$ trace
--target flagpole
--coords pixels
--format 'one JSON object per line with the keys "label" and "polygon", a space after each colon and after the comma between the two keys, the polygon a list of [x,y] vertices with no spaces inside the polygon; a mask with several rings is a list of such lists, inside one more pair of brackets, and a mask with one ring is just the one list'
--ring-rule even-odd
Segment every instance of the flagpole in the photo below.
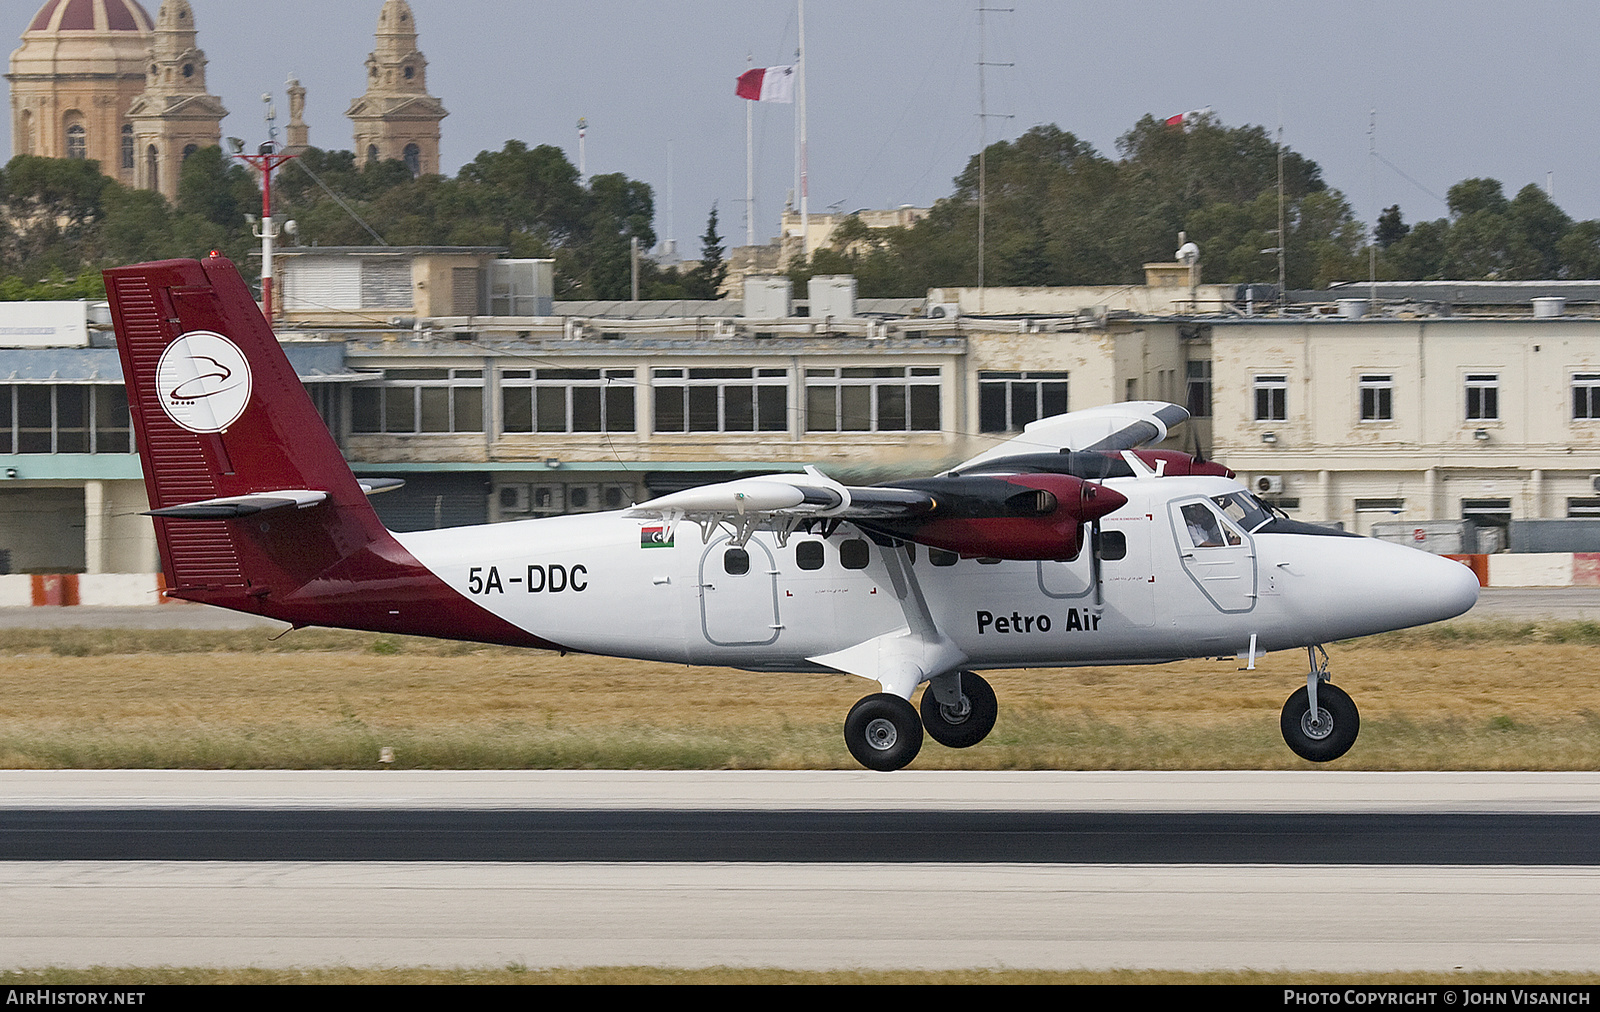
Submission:
{"label": "flagpole", "polygon": [[[755,243],[754,210],[753,134],[753,102],[746,101],[747,192],[746,203],[747,235],[747,245],[753,247]],[[753,54],[747,53],[747,74],[753,66]]]}
{"label": "flagpole", "polygon": [[799,132],[800,207],[802,234],[802,253],[809,260],[808,169],[807,130],[806,122],[807,108],[804,0],[798,0],[799,42]]}

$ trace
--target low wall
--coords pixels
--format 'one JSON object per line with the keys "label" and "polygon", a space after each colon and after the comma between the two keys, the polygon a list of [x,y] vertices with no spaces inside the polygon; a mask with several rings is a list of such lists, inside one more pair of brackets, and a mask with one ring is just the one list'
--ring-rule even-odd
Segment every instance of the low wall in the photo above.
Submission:
{"label": "low wall", "polygon": [[81,605],[85,606],[116,607],[186,603],[162,596],[163,579],[159,574],[0,574],[0,607],[53,606]]}

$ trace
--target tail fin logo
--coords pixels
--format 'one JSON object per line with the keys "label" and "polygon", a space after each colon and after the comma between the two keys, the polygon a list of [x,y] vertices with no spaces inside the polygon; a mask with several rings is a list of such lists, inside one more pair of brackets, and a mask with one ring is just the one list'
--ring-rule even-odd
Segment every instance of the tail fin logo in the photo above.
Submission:
{"label": "tail fin logo", "polygon": [[157,366],[156,379],[160,402],[165,413],[179,426],[196,433],[214,433],[224,431],[238,419],[249,402],[252,386],[251,370],[245,356],[235,344],[220,334],[203,330],[184,333],[164,351]]}

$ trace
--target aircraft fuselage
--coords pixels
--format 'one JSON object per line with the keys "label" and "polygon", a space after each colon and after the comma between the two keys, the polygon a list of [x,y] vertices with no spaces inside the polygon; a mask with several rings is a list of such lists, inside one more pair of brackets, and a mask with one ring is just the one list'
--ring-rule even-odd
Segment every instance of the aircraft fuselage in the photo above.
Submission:
{"label": "aircraft fuselage", "polygon": [[[961,559],[914,545],[882,546],[847,524],[828,538],[796,532],[782,545],[774,533],[758,531],[741,550],[723,529],[714,529],[708,544],[694,523],[666,524],[609,513],[546,518],[475,528],[396,535],[418,560],[468,598],[521,629],[572,650],[661,661],[781,671],[816,670],[814,658],[903,628],[905,589],[886,554],[897,553],[920,586],[936,625],[979,668],[1154,662],[1196,656],[1247,655],[1294,648],[1435,621],[1469,608],[1478,588],[1470,571],[1452,561],[1372,539],[1303,533],[1253,532],[1224,515],[1216,499],[1244,491],[1237,482],[1212,476],[1108,480],[1130,502],[1103,520],[1098,578],[1088,549],[1070,562]],[[1190,517],[1211,520],[1205,536],[1191,530]]]}

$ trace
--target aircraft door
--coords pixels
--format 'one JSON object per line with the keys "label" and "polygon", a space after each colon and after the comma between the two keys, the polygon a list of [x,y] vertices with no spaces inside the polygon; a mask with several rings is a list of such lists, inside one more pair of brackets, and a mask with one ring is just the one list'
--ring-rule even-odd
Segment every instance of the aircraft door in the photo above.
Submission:
{"label": "aircraft door", "polygon": [[1180,557],[1188,577],[1219,611],[1230,613],[1248,612],[1253,609],[1257,595],[1254,547],[1251,538],[1227,520],[1210,500],[1198,498],[1173,502],[1169,508]]}
{"label": "aircraft door", "polygon": [[753,538],[741,550],[724,535],[713,540],[702,555],[699,568],[699,584],[703,632],[708,642],[720,646],[754,646],[771,644],[776,641],[782,628],[778,616],[777,568],[771,552],[760,540]]}
{"label": "aircraft door", "polygon": [[1119,517],[1117,522],[1102,524],[1100,546],[1100,594],[1095,593],[1093,560],[1087,545],[1076,559],[1067,562],[1041,561],[1037,563],[1039,590],[1049,598],[1067,601],[1078,607],[1103,607],[1121,616],[1122,624],[1131,627],[1153,626],[1155,615],[1150,523],[1143,517]]}

